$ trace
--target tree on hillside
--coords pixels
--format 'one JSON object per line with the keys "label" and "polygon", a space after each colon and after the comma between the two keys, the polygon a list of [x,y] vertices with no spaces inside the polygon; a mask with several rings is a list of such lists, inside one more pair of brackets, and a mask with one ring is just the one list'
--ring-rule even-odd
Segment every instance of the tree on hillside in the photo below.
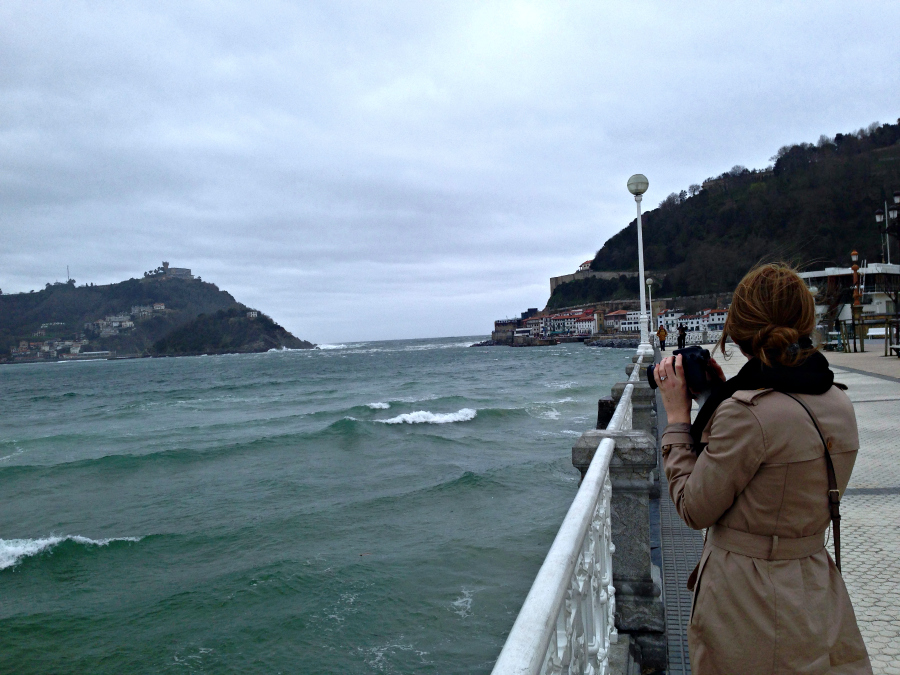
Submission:
{"label": "tree on hillside", "polygon": [[[644,214],[644,265],[664,276],[662,292],[680,295],[694,295],[731,290],[750,267],[763,260],[781,259],[818,267],[849,264],[849,252],[855,248],[869,262],[881,259],[881,237],[874,223],[874,211],[894,189],[900,189],[900,120],[898,124],[870,125],[853,133],[820,138],[818,144],[803,143],[781,147],[773,157],[773,167],[755,171],[739,165],[688,190],[670,194],[659,207]],[[629,271],[637,269],[636,220],[607,241],[590,264],[593,271]],[[579,295],[587,302],[609,299],[630,291],[623,286],[583,286],[576,290],[561,283],[553,293],[560,298]],[[550,298],[554,306],[566,306],[561,300]]]}

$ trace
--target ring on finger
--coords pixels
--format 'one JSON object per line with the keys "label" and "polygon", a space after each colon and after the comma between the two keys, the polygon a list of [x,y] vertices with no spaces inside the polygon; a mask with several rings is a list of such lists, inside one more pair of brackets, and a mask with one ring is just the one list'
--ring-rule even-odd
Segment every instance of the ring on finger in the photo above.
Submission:
{"label": "ring on finger", "polygon": [[660,381],[664,381],[669,377],[666,375],[664,375],[660,377]]}

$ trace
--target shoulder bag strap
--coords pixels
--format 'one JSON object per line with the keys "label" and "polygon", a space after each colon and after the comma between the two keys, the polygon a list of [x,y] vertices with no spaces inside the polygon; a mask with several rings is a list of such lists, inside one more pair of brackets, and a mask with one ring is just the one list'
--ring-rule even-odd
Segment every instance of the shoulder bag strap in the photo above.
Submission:
{"label": "shoulder bag strap", "polygon": [[836,477],[828,443],[826,442],[815,416],[806,404],[800,399],[785,392],[781,392],[802,406],[812,421],[823,444],[826,464],[828,483],[828,495],[829,509],[832,523],[834,539],[835,563],[839,571],[841,570],[840,555],[840,493],[837,487]]}

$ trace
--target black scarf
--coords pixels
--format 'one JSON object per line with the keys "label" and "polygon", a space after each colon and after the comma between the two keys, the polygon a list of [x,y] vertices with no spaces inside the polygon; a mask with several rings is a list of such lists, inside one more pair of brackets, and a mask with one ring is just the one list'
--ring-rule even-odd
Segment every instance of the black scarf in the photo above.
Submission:
{"label": "black scarf", "polygon": [[[802,364],[792,367],[780,365],[766,366],[757,358],[752,358],[741,369],[737,375],[714,389],[700,410],[690,430],[694,443],[695,452],[701,452],[705,444],[701,444],[701,435],[719,405],[738,391],[770,388],[780,392],[819,395],[828,391],[834,383],[834,374],[830,369],[827,359],[819,352],[814,352]],[[812,346],[807,337],[801,340],[797,348],[807,348]]]}

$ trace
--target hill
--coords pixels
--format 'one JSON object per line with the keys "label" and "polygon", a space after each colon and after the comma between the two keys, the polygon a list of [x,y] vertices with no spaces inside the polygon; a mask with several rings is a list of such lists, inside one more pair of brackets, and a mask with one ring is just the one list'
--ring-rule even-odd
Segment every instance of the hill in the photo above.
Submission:
{"label": "hill", "polygon": [[[900,186],[900,119],[897,124],[872,125],[853,133],[820,138],[817,144],[802,143],[781,148],[773,158],[774,165],[762,170],[749,170],[741,166],[669,196],[643,216],[645,266],[661,284],[658,297],[698,295],[732,290],[746,271],[761,260],[783,259],[819,268],[831,265],[848,266],[851,249],[859,250],[861,259],[878,262],[882,255],[882,236],[875,224],[874,213]],[[608,280],[597,278],[580,279],[558,285],[547,304],[551,308],[637,296],[639,287],[633,277]],[[638,267],[636,219],[605,243],[590,264],[593,271],[633,271]]]}
{"label": "hill", "polygon": [[150,350],[153,355],[221,354],[226,353],[259,352],[282,348],[297,349],[305,349],[315,347],[311,343],[298,339],[268,317],[260,314],[252,318],[248,317],[244,308],[233,307],[226,310],[220,310],[211,315],[201,315],[192,321],[174,330],[154,344]]}
{"label": "hill", "polygon": [[298,339],[260,313],[252,330],[240,322],[218,323],[214,329],[198,319],[224,313],[240,313],[247,324],[246,312],[251,310],[214,284],[195,279],[169,278],[163,275],[151,275],[104,286],[86,285],[76,287],[75,282],[47,284],[43,290],[26,293],[0,295],[0,358],[5,357],[24,340],[31,344],[28,354],[21,354],[22,359],[36,357],[37,343],[59,343],[61,353],[72,350],[71,342],[76,342],[75,351],[113,351],[120,355],[136,355],[201,353],[197,342],[188,340],[185,336],[192,326],[212,331],[204,338],[216,354],[225,351],[264,351],[273,347],[311,348],[315,345]]}

